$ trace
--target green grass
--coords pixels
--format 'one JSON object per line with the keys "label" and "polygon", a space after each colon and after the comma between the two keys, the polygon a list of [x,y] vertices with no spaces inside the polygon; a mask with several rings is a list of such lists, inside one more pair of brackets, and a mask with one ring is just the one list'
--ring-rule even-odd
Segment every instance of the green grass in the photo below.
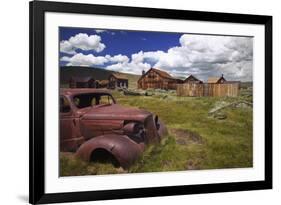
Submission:
{"label": "green grass", "polygon": [[92,175],[113,174],[114,174],[127,172],[121,168],[115,168],[112,164],[108,163],[102,163],[92,162],[88,163],[74,157],[72,153],[60,153],[60,175],[63,176],[71,176]]}
{"label": "green grass", "polygon": [[251,107],[243,107],[227,108],[222,111],[228,118],[221,120],[217,119],[207,113],[222,102],[229,103],[241,100],[252,101],[251,96],[242,96],[234,98],[226,97],[221,98],[211,97],[178,97],[174,94],[156,93],[152,96],[126,96],[116,91],[113,94],[119,104],[144,109],[157,114],[166,125],[170,134],[164,138],[159,145],[150,145],[139,160],[127,170],[118,169],[109,164],[86,163],[67,155],[61,156],[61,175],[65,176],[70,175],[79,175],[124,173],[174,171],[197,169],[213,169],[247,167],[252,167],[253,163],[252,137],[253,133],[252,128],[252,118],[253,116]]}

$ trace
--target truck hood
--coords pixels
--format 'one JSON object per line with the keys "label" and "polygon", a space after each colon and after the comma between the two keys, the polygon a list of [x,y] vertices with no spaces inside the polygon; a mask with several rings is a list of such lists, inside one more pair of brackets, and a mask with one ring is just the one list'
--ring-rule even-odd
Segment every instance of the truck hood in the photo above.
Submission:
{"label": "truck hood", "polygon": [[128,120],[143,121],[149,116],[153,114],[150,112],[136,108],[123,107],[123,106],[116,104],[112,104],[110,105],[101,105],[80,109],[79,111],[82,116],[82,119],[87,120],[95,120],[99,119],[106,120],[106,119],[111,120]]}

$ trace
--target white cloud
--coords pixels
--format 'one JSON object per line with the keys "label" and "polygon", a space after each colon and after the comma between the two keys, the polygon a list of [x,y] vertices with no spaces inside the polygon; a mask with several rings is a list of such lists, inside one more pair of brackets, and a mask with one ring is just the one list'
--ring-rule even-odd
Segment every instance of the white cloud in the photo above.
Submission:
{"label": "white cloud", "polygon": [[252,51],[253,47],[253,43],[251,38],[243,37],[218,36],[204,35],[195,35],[183,34],[179,40],[180,46],[171,47],[167,52],[157,51],[145,52],[141,51],[132,55],[132,62],[139,63],[148,62],[153,67],[160,68],[175,76],[187,76],[190,74],[196,75],[203,80],[207,80],[208,76],[219,76],[223,73],[225,77],[231,80],[241,80],[245,81],[252,80],[252,61],[253,55]]}
{"label": "white cloud", "polygon": [[125,55],[118,54],[118,55],[113,56],[107,55],[105,56],[110,62],[115,63],[122,63],[129,62],[129,58]]}
{"label": "white cloud", "polygon": [[64,53],[71,54],[75,54],[77,49],[86,50],[93,50],[97,52],[100,52],[104,50],[106,46],[104,45],[106,44],[101,43],[101,37],[97,35],[89,35],[84,33],[80,33],[76,35],[71,37],[67,40],[64,40],[60,42],[60,51]]}
{"label": "white cloud", "polygon": [[99,65],[99,66],[103,65],[108,62],[108,59],[102,56],[97,56],[97,57],[91,54],[85,55],[81,53],[77,53],[79,54],[76,54],[71,57],[69,57],[65,56],[60,59],[62,61],[69,62],[65,65],[70,66],[90,66]]}
{"label": "white cloud", "polygon": [[151,66],[151,65],[147,63],[142,63],[127,62],[123,63],[119,63],[110,65],[106,67],[106,69],[121,72],[126,73],[137,74],[141,74],[142,70],[147,70],[152,67]]}
{"label": "white cloud", "polygon": [[71,58],[72,57],[64,56],[59,60],[65,62],[69,62]]}
{"label": "white cloud", "polygon": [[60,61],[67,62],[69,62],[65,65],[70,66],[102,66],[106,63],[121,63],[121,64],[130,62],[129,61],[129,59],[127,56],[119,54],[114,56],[107,55],[105,56],[95,56],[92,54],[90,54],[86,55],[82,53],[79,53],[72,56],[73,57],[63,56],[60,60]]}
{"label": "white cloud", "polygon": [[66,41],[64,40],[60,42],[60,51],[64,53],[71,54],[75,54],[75,52],[76,54],[75,49],[69,41]]}
{"label": "white cloud", "polygon": [[[144,69],[146,71],[151,68],[151,63],[145,62],[147,60],[155,62],[157,62],[158,57],[157,56],[159,55],[158,52],[146,52],[141,51],[138,53],[132,54],[131,58],[131,62],[130,59],[126,56],[119,57],[122,55],[113,56],[115,57],[113,58],[109,58],[111,63],[114,63],[114,58],[116,59],[120,59],[118,63],[110,65],[107,66],[106,69],[111,70],[127,73],[136,74],[141,74]],[[125,60],[120,60],[123,58]],[[163,52],[161,51],[160,51],[159,52]]]}
{"label": "white cloud", "polygon": [[95,32],[97,33],[101,33],[106,32],[106,30],[96,29]]}
{"label": "white cloud", "polygon": [[109,58],[113,64],[117,59],[118,61],[118,63],[110,65],[107,66],[106,69],[111,70],[127,73],[136,74],[141,74],[142,70],[147,70],[152,67],[151,66],[149,63],[144,62],[143,53],[141,50],[141,52],[134,54],[131,57],[131,61],[128,60],[130,59],[126,56],[118,55]]}
{"label": "white cloud", "polygon": [[117,34],[116,33],[112,31],[106,30],[96,29],[95,31],[97,34],[102,33],[107,33],[113,35]]}

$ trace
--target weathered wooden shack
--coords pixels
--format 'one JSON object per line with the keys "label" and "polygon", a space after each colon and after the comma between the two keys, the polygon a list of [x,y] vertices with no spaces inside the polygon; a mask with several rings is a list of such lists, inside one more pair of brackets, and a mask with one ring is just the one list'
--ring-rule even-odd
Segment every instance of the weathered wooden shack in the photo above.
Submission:
{"label": "weathered wooden shack", "polygon": [[239,81],[227,81],[222,74],[221,77],[209,77],[207,83],[208,81],[207,85],[204,85],[204,96],[212,96],[216,97],[227,96],[231,96],[233,97],[238,96],[239,93],[240,83]]}
{"label": "weathered wooden shack", "polygon": [[138,88],[146,90],[147,89],[163,89],[167,90],[170,89],[174,89],[174,91],[177,87],[177,84],[182,83],[182,80],[174,78],[166,72],[162,70],[154,68],[150,68],[147,72],[144,72],[138,81]]}
{"label": "weathered wooden shack", "polygon": [[210,84],[218,84],[226,82],[226,80],[223,76],[223,75],[222,73],[221,77],[209,77],[207,83]]}
{"label": "weathered wooden shack", "polygon": [[177,87],[177,95],[182,96],[200,97],[203,96],[204,92],[203,94],[204,88],[203,81],[199,80],[199,79],[192,75],[189,75],[183,82],[183,84],[178,84]]}
{"label": "weathered wooden shack", "polygon": [[197,84],[201,84],[204,82],[200,80],[199,79],[192,75],[190,75],[182,82],[185,83]]}
{"label": "weathered wooden shack", "polygon": [[88,77],[71,77],[69,81],[69,87],[72,88],[96,88],[96,82],[94,78],[90,76],[86,76]]}
{"label": "weathered wooden shack", "polygon": [[194,97],[209,96],[216,97],[229,96],[233,97],[238,96],[240,87],[240,82],[238,81],[228,81],[223,76],[219,77],[209,77],[207,83],[203,83],[203,82],[197,79],[197,81],[194,80],[195,77],[190,80],[185,80],[186,83],[177,85],[177,95],[180,96],[189,96]]}
{"label": "weathered wooden shack", "polygon": [[196,97],[200,97],[204,96],[204,84],[202,83],[185,83],[181,84],[178,84],[177,86],[177,90],[176,92],[178,96],[183,96]]}
{"label": "weathered wooden shack", "polygon": [[108,80],[108,87],[109,89],[122,88],[128,88],[128,80],[124,75],[115,73],[113,73],[109,75]]}
{"label": "weathered wooden shack", "polygon": [[234,97],[238,96],[239,92],[240,84],[240,82],[236,81],[231,81],[233,82],[229,82],[219,83],[218,84],[212,83],[205,84],[203,85],[207,88],[204,88],[204,96],[221,97],[225,96]]}
{"label": "weathered wooden shack", "polygon": [[107,80],[97,80],[96,83],[96,88],[107,88],[109,84],[109,81]]}

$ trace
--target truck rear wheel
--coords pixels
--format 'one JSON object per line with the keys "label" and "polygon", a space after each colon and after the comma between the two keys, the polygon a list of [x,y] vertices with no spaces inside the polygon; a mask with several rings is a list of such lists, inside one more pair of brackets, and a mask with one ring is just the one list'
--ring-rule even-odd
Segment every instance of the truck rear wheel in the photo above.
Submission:
{"label": "truck rear wheel", "polygon": [[93,162],[104,163],[110,163],[114,165],[114,167],[120,167],[120,164],[113,154],[104,149],[100,148],[96,149],[91,153],[91,159],[89,159]]}

